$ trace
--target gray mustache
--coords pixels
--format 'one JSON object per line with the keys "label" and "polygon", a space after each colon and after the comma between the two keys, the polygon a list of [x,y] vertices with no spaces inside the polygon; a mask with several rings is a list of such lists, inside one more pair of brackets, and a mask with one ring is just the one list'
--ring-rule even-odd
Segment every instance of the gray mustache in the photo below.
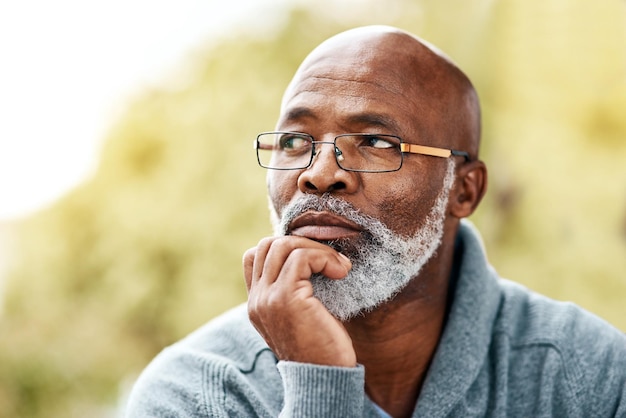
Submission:
{"label": "gray mustache", "polygon": [[280,224],[280,231],[284,236],[288,226],[294,219],[308,211],[329,212],[347,219],[366,229],[371,224],[374,219],[366,215],[361,214],[359,210],[349,203],[342,199],[329,195],[324,195],[320,196],[314,195],[305,195],[287,206],[283,211]]}

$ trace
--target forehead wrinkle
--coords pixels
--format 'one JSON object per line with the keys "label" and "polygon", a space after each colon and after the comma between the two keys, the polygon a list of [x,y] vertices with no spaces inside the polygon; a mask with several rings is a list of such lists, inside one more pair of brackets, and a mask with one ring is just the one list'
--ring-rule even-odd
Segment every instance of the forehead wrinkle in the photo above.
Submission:
{"label": "forehead wrinkle", "polygon": [[354,78],[340,78],[328,76],[321,75],[317,75],[313,74],[306,77],[301,83],[305,83],[308,79],[324,81],[328,81],[340,83],[354,83],[366,85],[372,85],[385,91],[389,92],[393,94],[402,94],[403,90],[398,83],[393,83],[389,82],[385,83],[381,83],[374,81],[362,80]]}

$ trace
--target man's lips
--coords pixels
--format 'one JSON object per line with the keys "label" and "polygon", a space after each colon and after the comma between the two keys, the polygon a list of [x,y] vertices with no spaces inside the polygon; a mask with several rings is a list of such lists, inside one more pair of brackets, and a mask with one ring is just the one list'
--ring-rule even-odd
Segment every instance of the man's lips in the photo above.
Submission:
{"label": "man's lips", "polygon": [[330,241],[357,235],[362,231],[362,228],[356,224],[342,217],[326,212],[306,212],[293,220],[289,225],[287,232],[290,235],[300,236],[320,241]]}

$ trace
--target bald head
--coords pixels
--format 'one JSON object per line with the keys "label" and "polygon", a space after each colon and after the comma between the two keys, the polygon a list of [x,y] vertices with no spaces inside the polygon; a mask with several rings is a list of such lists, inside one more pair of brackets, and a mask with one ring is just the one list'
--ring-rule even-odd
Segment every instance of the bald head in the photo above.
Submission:
{"label": "bald head", "polygon": [[[415,138],[403,138],[410,142],[417,142],[427,145],[466,150],[473,158],[477,158],[480,134],[480,110],[477,95],[470,81],[456,65],[438,49],[413,35],[395,28],[384,26],[367,26],[346,31],[328,39],[311,52],[302,63],[285,93],[281,115],[290,103],[302,93],[314,91],[319,80],[332,80],[339,96],[359,95],[359,90],[354,88],[354,84],[375,86],[389,95],[388,103],[394,106],[392,118],[412,124],[411,129]],[[366,100],[374,103],[377,98],[373,95]]]}

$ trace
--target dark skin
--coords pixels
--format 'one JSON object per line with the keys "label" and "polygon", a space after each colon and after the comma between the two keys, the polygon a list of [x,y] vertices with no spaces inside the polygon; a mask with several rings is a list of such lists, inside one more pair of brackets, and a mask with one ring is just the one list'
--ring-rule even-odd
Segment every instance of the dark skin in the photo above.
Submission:
{"label": "dark skin", "polygon": [[[355,368],[358,362],[365,367],[365,390],[370,398],[394,417],[411,416],[443,329],[448,297],[448,282],[453,264],[454,242],[460,219],[469,216],[478,205],[486,189],[486,167],[477,157],[479,132],[479,110],[475,92],[467,79],[454,65],[412,36],[390,28],[369,27],[343,33],[322,44],[307,57],[285,93],[277,129],[310,133],[318,140],[331,141],[337,135],[350,132],[372,132],[399,135],[405,142],[468,151],[473,158],[469,163],[456,156],[455,184],[450,192],[441,247],[399,295],[370,312],[343,323],[331,315],[315,296],[309,279],[313,273],[320,273],[332,280],[341,280],[352,267],[348,257],[317,241],[337,238],[348,239],[358,236],[360,231],[347,225],[336,225],[336,219],[325,214],[313,214],[304,228],[295,229],[286,236],[266,238],[244,254],[244,272],[249,294],[248,311],[252,322],[280,360]],[[420,155],[405,155],[403,169],[390,173],[359,173],[344,171],[338,167],[330,145],[323,145],[312,166],[305,170],[268,171],[268,188],[271,201],[278,217],[287,203],[307,193],[319,194],[330,193],[351,203],[364,214],[377,218],[398,235],[409,236],[421,227],[441,188],[447,159]]]}

